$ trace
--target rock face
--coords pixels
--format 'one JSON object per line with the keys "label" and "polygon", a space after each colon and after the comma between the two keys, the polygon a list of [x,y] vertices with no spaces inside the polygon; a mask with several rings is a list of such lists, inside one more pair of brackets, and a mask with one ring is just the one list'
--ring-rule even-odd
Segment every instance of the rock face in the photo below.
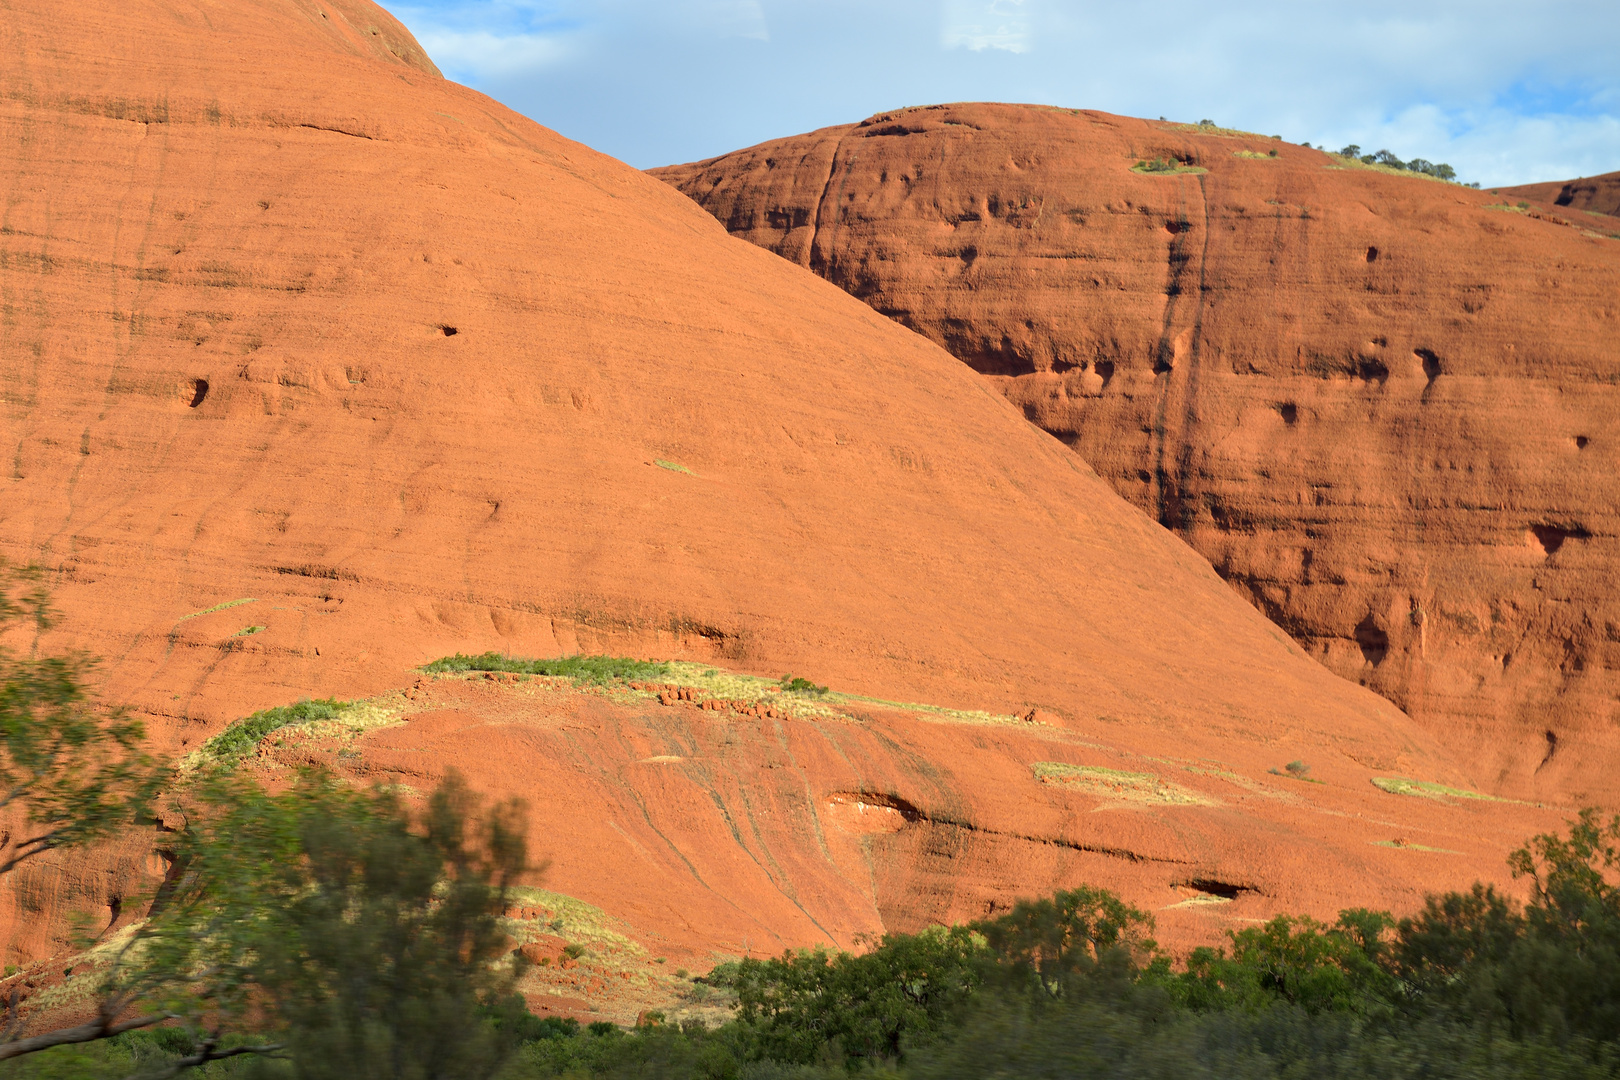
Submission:
{"label": "rock face", "polygon": [[[774,677],[788,670],[868,696],[1020,712],[1038,706],[1066,731],[1105,725],[1117,747],[1173,741],[1181,753],[1270,763],[1295,757],[1466,785],[1467,772],[1385,700],[1329,674],[1228,589],[1201,558],[1134,508],[949,354],[804,271],[733,237],[670,186],[567,140],[436,74],[406,33],[367,2],[143,0],[85,9],[21,0],[0,11],[0,347],[6,480],[0,522],[4,555],[49,566],[66,619],[55,644],[79,644],[105,657],[106,695],[141,709],[166,747],[185,750],[247,711],[308,696],[356,697],[405,683],[410,667],[453,651],[620,652],[716,659]],[[48,951],[52,915],[108,902],[106,875],[82,862],[42,864],[9,895],[13,950]],[[1591,549],[1584,536],[1569,541],[1551,565]],[[1242,863],[1270,858],[1259,841],[1240,848]],[[1041,892],[1047,882],[1010,876],[1005,887]]]}
{"label": "rock face", "polygon": [[1568,211],[1584,211],[1595,215],[1620,216],[1620,171],[1597,176],[1562,182],[1547,182],[1502,189],[1500,194],[1564,209]]}
{"label": "rock face", "polygon": [[[1331,670],[1378,691],[1463,754],[1495,792],[1620,797],[1620,545],[1620,241],[1499,197],[1413,176],[1345,166],[1336,157],[1259,136],[1053,108],[975,104],[909,109],[655,172],[695,199],[733,232],[818,273],[987,375],[1032,421],[1075,448],[1116,490],[1186,539],[1234,586]],[[1157,158],[1179,170],[1154,173],[1134,167]]]}
{"label": "rock face", "polygon": [[[1172,733],[1133,752],[1112,744],[1112,724],[1090,725],[1084,734],[1048,723],[833,700],[787,704],[767,693],[764,709],[711,693],[666,694],[656,685],[610,695],[537,680],[446,676],[376,702],[391,718],[349,740],[313,734],[266,741],[258,759],[276,771],[315,760],[363,779],[385,776],[426,791],[454,767],[484,792],[530,800],[534,835],[552,859],[545,886],[611,912],[669,966],[698,967],[720,953],[770,955],[810,942],[852,948],[863,934],[969,920],[1003,910],[1028,893],[1106,881],[1156,916],[1156,939],[1176,952],[1221,939],[1221,931],[1290,911],[1332,920],[1347,905],[1414,911],[1428,891],[1465,888],[1480,878],[1515,892],[1502,855],[1532,831],[1560,827],[1561,811],[1479,799],[1432,799],[1380,790],[1352,760],[1325,761],[1302,778],[1245,753],[1189,759]],[[578,971],[560,972],[563,990],[582,985]],[[1270,760],[1288,762],[1280,742]]]}

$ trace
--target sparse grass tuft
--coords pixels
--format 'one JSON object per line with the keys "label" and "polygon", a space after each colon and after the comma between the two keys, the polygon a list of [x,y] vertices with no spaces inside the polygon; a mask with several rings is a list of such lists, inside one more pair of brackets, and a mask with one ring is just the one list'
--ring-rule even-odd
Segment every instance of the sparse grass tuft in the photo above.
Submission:
{"label": "sparse grass tuft", "polygon": [[695,474],[688,468],[677,463],[662,459],[655,459],[654,464],[661,468],[691,476]]}
{"label": "sparse grass tuft", "polygon": [[1402,850],[1459,855],[1464,853],[1455,850],[1439,848],[1409,842],[1402,840],[1385,840],[1381,841],[1369,841],[1372,845]]}
{"label": "sparse grass tuft", "polygon": [[279,728],[335,718],[352,703],[333,699],[307,699],[291,705],[262,710],[235,722],[205,743],[201,749],[202,757],[224,765],[234,765],[253,751],[264,737]]}
{"label": "sparse grass tuft", "polygon": [[184,616],[177,620],[176,623],[246,604],[257,602],[255,598],[241,598],[235,600],[224,602],[213,606]]}
{"label": "sparse grass tuft", "polygon": [[421,670],[428,673],[451,673],[475,671],[504,672],[542,676],[570,678],[577,684],[590,683],[601,685],[622,681],[659,679],[669,676],[670,666],[665,663],[607,656],[573,656],[548,659],[527,659],[488,652],[476,657],[458,653],[423,666]]}
{"label": "sparse grass tuft", "polygon": [[1264,139],[1268,136],[1252,132],[1222,127],[1207,119],[1194,124],[1167,122],[1157,125],[1170,130],[1217,136],[1257,139]]}

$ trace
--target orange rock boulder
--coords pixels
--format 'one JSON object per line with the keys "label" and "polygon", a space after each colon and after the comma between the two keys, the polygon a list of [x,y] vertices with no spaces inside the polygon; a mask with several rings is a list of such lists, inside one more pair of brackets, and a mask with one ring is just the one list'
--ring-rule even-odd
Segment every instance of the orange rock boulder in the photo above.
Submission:
{"label": "orange rock boulder", "polygon": [[1501,189],[1501,194],[1576,212],[1583,212],[1593,215],[1620,216],[1620,171],[1597,176],[1562,182],[1546,182]]}
{"label": "orange rock boulder", "polygon": [[1620,241],[1601,230],[1493,195],[1245,133],[1046,107],[969,104],[903,110],[656,172],[742,237],[809,268],[951,352],[991,380],[1030,420],[1075,448],[1116,490],[1186,539],[1233,585],[1330,669],[1380,692],[1464,755],[1494,792],[1620,798],[1620,435]]}

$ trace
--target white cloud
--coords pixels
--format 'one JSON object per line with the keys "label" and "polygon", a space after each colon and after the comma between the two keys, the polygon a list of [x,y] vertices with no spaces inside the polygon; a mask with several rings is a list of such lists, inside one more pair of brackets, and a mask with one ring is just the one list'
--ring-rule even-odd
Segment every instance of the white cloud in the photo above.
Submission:
{"label": "white cloud", "polygon": [[486,30],[460,31],[430,25],[416,33],[419,42],[438,66],[451,78],[474,80],[507,77],[540,71],[565,59],[570,53],[570,43],[565,36],[529,33],[500,34]]}
{"label": "white cloud", "polygon": [[399,14],[445,70],[572,137],[641,166],[702,158],[778,136],[856,120],[898,106],[965,100],[1025,101],[1222,124],[1337,147],[1349,142],[1454,165],[1464,177],[1495,185],[1620,170],[1620,75],[1612,43],[1620,38],[1620,4],[1612,0],[1545,0],[1531,18],[1518,0],[1358,0],[1355,4],[1281,0],[1154,0],[1153,4],[1100,0],[412,0]]}
{"label": "white cloud", "polygon": [[964,48],[974,51],[996,49],[1016,53],[1027,52],[1030,46],[1029,17],[1024,5],[1027,0],[947,0],[944,5],[941,44],[945,49]]}

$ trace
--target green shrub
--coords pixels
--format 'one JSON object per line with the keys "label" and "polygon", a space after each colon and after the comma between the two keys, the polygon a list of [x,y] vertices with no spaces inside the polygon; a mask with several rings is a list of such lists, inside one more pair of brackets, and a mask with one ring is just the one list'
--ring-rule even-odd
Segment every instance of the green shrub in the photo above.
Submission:
{"label": "green shrub", "polygon": [[828,686],[818,686],[809,680],[789,674],[783,676],[779,681],[779,688],[786,692],[815,694],[819,696],[828,693]]}
{"label": "green shrub", "polygon": [[547,659],[530,659],[508,656],[491,651],[477,656],[461,654],[443,658],[423,666],[421,670],[428,673],[481,672],[501,672],[571,678],[576,684],[589,683],[601,685],[619,681],[660,679],[669,675],[669,666],[663,663],[616,657],[579,655]]}
{"label": "green shrub", "polygon": [[352,703],[333,699],[305,699],[294,704],[260,711],[235,722],[202,746],[203,755],[221,764],[233,765],[252,753],[262,739],[273,731],[283,727],[334,718]]}
{"label": "green shrub", "polygon": [[740,960],[732,978],[738,997],[737,1023],[747,1057],[806,1066],[825,1059],[829,1052],[842,1057],[848,1068],[902,1059],[906,1047],[936,1036],[955,1012],[965,1004],[981,981],[982,940],[966,927],[933,927],[915,935],[887,934],[873,951],[860,955],[819,949],[785,954],[773,960]]}
{"label": "green shrub", "polygon": [[1183,163],[1173,158],[1168,159],[1160,157],[1150,160],[1139,160],[1135,166],[1137,170],[1150,173],[1172,173],[1184,167]]}

